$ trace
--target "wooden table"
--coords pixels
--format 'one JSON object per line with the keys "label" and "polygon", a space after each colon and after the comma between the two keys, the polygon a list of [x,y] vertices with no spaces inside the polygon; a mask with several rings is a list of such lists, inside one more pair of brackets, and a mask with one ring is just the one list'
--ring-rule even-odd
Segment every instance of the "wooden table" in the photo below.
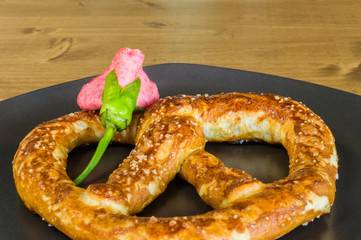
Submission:
{"label": "wooden table", "polygon": [[108,66],[116,51],[122,47],[139,48],[146,54],[145,66],[171,62],[194,63],[246,70],[293,78],[335,88],[361,95],[361,2],[353,0],[183,0],[179,1],[161,0],[121,0],[88,0],[51,0],[10,0],[0,2],[0,100],[45,87],[94,75],[99,74]]}

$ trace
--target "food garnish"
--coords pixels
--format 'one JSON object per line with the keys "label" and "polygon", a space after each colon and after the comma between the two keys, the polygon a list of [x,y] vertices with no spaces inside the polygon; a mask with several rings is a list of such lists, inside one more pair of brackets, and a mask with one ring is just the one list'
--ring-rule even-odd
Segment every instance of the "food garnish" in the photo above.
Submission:
{"label": "food garnish", "polygon": [[116,131],[122,131],[129,125],[132,119],[132,115],[136,107],[136,103],[140,88],[140,79],[138,78],[121,89],[120,85],[118,84],[115,71],[113,70],[107,75],[102,100],[102,106],[100,110],[100,121],[105,130],[103,137],[99,142],[96,150],[90,162],[84,170],[74,181],[76,185],[79,185],[91,172],[99,162]]}
{"label": "food garnish", "polygon": [[100,75],[94,78],[82,88],[78,96],[77,102],[80,107],[85,110],[95,110],[100,108],[100,119],[102,124],[105,129],[104,135],[98,144],[97,148],[91,160],[85,169],[74,181],[78,186],[91,172],[99,162],[116,131],[122,131],[130,124],[134,110],[142,110],[159,99],[159,94],[156,84],[152,82],[144,71],[142,67],[144,59],[144,55],[140,50],[136,49],[123,48],[117,52],[110,66]]}

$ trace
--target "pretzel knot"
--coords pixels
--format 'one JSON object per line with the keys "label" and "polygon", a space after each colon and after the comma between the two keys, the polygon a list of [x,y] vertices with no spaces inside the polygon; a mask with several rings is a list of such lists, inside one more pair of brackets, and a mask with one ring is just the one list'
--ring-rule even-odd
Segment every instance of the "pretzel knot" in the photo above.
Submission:
{"label": "pretzel knot", "polygon": [[[21,143],[14,159],[13,170],[16,187],[25,205],[68,236],[75,239],[273,239],[281,236],[303,223],[330,211],[335,195],[335,185],[338,162],[334,139],[329,129],[321,119],[301,103],[276,95],[266,95],[232,93],[210,96],[185,96],[167,97],[154,104],[140,117],[136,117],[129,128],[115,136],[113,140],[123,143],[135,143],[135,147],[128,156],[111,175],[105,184],[94,184],[85,189],[76,187],[66,173],[67,153],[76,146],[98,141],[104,131],[100,123],[96,112],[77,112],[42,124],[29,133]],[[289,175],[285,178],[266,185],[242,171],[225,167],[219,159],[204,150],[206,141],[236,141],[246,139],[257,139],[272,143],[282,143],[289,155]],[[134,216],[166,189],[167,185],[177,174],[195,187],[202,199],[215,210],[200,215],[163,218]]]}

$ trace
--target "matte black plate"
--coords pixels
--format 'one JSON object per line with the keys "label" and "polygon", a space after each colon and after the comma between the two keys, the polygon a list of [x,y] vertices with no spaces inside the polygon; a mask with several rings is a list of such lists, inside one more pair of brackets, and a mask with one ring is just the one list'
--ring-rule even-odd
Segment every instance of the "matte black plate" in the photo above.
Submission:
{"label": "matte black plate", "polygon": [[[325,215],[311,223],[306,227],[301,226],[283,237],[282,239],[320,239],[345,240],[358,238],[361,234],[360,222],[361,210],[361,190],[359,185],[361,181],[361,96],[300,81],[274,76],[237,70],[190,64],[164,64],[144,68],[150,78],[157,83],[161,97],[179,94],[213,94],[231,91],[281,94],[302,102],[323,118],[335,135],[339,158],[339,173],[340,179],[337,183],[336,200],[330,214]],[[54,228],[50,228],[38,215],[32,213],[25,208],[16,191],[12,175],[12,160],[19,143],[31,129],[40,123],[77,110],[76,97],[82,85],[92,78],[86,78],[43,89],[0,102],[1,122],[1,137],[0,154],[1,158],[0,179],[0,239],[67,239],[67,237]],[[266,182],[270,182],[285,177],[288,170],[288,158],[286,152],[282,147],[259,143],[233,144],[216,144],[208,143],[206,149],[224,161],[227,166],[239,168]],[[147,207],[140,215],[149,216],[173,216],[192,215],[206,212],[211,209],[201,201],[192,186],[176,178],[163,194]],[[112,145],[102,161],[88,179],[84,182],[83,186],[96,182],[104,182],[109,174],[131,150],[133,146],[119,145]],[[68,174],[73,178],[82,170],[94,151],[94,146],[78,147],[69,155]]]}

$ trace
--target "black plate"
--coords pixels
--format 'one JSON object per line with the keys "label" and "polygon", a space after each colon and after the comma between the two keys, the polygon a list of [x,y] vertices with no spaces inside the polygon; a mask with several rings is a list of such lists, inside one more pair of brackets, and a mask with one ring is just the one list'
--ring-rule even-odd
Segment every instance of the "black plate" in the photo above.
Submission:
{"label": "black plate", "polygon": [[[281,239],[320,239],[345,240],[358,238],[361,234],[360,222],[361,210],[361,190],[359,185],[361,181],[361,97],[350,93],[291,79],[244,71],[189,64],[166,64],[146,67],[145,70],[151,79],[157,83],[161,96],[181,94],[215,93],[236,91],[241,92],[272,93],[290,97],[304,103],[325,120],[335,136],[339,158],[339,173],[340,179],[337,183],[336,200],[330,214],[325,215],[311,223],[306,227],[301,226],[286,235]],[[12,176],[12,159],[19,143],[31,129],[40,123],[77,110],[76,97],[82,85],[92,78],[87,78],[43,89],[0,102],[1,122],[1,132],[0,205],[0,239],[67,239],[67,237],[54,228],[50,228],[38,215],[32,213],[25,208],[16,191]],[[220,144],[208,143],[206,149],[223,160],[227,166],[241,168],[261,180],[269,182],[282,178],[287,175],[288,168],[287,155],[283,147],[257,143],[248,143],[240,145]],[[209,211],[209,207],[204,204],[190,185],[176,178],[168,187],[166,191],[143,211],[140,215],[171,216],[193,215]],[[119,145],[112,145],[102,161],[83,186],[93,182],[104,182],[108,175],[131,150],[133,146]],[[76,148],[69,156],[68,172],[70,177],[75,177],[82,169],[92,154],[94,146]]]}

